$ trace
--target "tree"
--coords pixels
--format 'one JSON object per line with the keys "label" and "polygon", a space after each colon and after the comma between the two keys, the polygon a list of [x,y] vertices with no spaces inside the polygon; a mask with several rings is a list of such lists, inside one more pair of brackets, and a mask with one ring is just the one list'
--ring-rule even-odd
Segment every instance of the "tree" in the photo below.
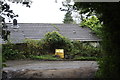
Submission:
{"label": "tree", "polygon": [[8,41],[8,35],[10,35],[10,32],[7,28],[9,27],[6,25],[5,18],[2,16],[7,16],[8,18],[13,19],[14,17],[18,17],[18,15],[17,15],[13,12],[14,11],[10,9],[10,5],[6,2],[9,1],[11,1],[13,3],[19,3],[25,5],[27,6],[25,7],[30,7],[31,1],[29,0],[30,1],[21,0],[17,1],[19,0],[3,0],[5,1],[0,1],[0,27],[1,31],[0,32],[0,36],[1,36],[3,40]]}
{"label": "tree", "polygon": [[96,16],[93,16],[89,17],[85,19],[85,18],[81,21],[80,26],[83,27],[89,27],[92,31],[92,32],[98,36],[98,37],[102,37],[102,30],[101,32],[102,28],[102,22],[101,24],[99,20]]}
{"label": "tree", "polygon": [[68,50],[69,52],[69,50],[72,46],[72,45],[71,41],[67,38],[63,36],[59,33],[56,31],[52,31],[54,32],[47,32],[49,33],[45,34],[45,38],[42,39],[42,40],[44,47],[42,47],[46,49],[46,51],[52,52],[50,53],[55,53],[55,49],[64,49],[66,53]]}
{"label": "tree", "polygon": [[74,21],[71,15],[72,15],[73,7],[74,6],[70,4],[69,0],[65,1],[63,1],[62,4],[64,8],[60,8],[61,11],[66,11],[66,12],[63,23],[68,23],[66,24],[74,23]]}
{"label": "tree", "polygon": [[65,15],[64,20],[63,22],[69,24],[69,23],[73,23],[73,20],[71,15],[72,13],[68,11]]}
{"label": "tree", "polygon": [[88,2],[90,3],[75,2],[75,5],[74,5],[81,13],[82,14],[88,13],[88,16],[94,13],[95,14],[96,14],[100,21],[103,21],[103,39],[102,43],[104,44],[102,44],[103,50],[103,57],[99,64],[100,64],[100,65],[99,69],[100,67],[99,73],[98,73],[100,77],[105,78],[119,78],[120,70],[120,49],[119,45],[120,41],[120,27],[119,29],[120,23],[120,14],[119,16],[120,12],[120,4],[119,2],[109,3],[95,3],[91,2],[93,3]]}

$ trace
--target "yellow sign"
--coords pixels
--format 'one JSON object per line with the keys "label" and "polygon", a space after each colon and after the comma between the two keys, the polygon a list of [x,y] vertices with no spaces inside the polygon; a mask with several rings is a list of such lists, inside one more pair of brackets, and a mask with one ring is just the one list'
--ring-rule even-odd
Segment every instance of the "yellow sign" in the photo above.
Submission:
{"label": "yellow sign", "polygon": [[59,55],[61,57],[59,58],[64,58],[64,49],[56,49],[55,51],[55,55]]}

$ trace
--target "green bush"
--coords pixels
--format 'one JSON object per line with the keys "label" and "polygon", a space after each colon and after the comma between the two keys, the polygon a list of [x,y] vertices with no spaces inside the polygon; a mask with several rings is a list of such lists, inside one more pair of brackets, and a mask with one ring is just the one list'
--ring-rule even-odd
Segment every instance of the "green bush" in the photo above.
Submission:
{"label": "green bush", "polygon": [[20,51],[16,49],[13,48],[17,45],[9,43],[8,43],[7,44],[3,44],[2,49],[2,56],[3,60],[9,60],[16,59],[20,59],[25,58],[25,57],[22,51]]}
{"label": "green bush", "polygon": [[101,37],[102,35],[102,25],[99,20],[96,16],[93,16],[86,19],[83,19],[83,20],[80,24],[81,27],[88,27],[95,33],[96,33],[97,36]]}
{"label": "green bush", "polygon": [[41,40],[43,43],[42,45],[44,49],[50,53],[55,53],[55,49],[64,49],[66,53],[67,52],[70,51],[70,50],[72,46],[72,45],[71,41],[67,38],[58,33],[59,32],[53,31],[54,32],[49,32],[44,36],[46,37]]}
{"label": "green bush", "polygon": [[24,43],[25,42],[27,44],[26,49],[25,51],[26,55],[32,55],[30,54],[35,55],[41,54],[40,50],[41,52],[40,48],[41,50],[41,45],[39,45],[40,41],[41,40],[37,40],[25,39]]}
{"label": "green bush", "polygon": [[75,56],[76,55],[90,57],[98,57],[101,53],[101,49],[97,47],[92,46],[87,42],[85,43],[77,41],[73,41],[73,43],[74,49],[73,47],[74,51]]}
{"label": "green bush", "polygon": [[45,35],[45,36],[46,37],[41,40],[31,40],[29,39],[26,41],[27,45],[27,53],[29,53],[29,55],[42,55],[49,54],[53,54],[55,53],[55,49],[62,49],[60,48],[64,49],[65,53],[65,55],[73,56],[74,57],[76,55],[88,57],[98,57],[101,53],[101,52],[100,48],[94,47],[87,43],[88,42],[84,43],[79,41],[71,41],[68,39],[64,37],[57,32],[53,31],[55,32],[50,32]]}
{"label": "green bush", "polygon": [[43,39],[39,40],[35,40],[27,39],[25,40],[25,44],[21,45],[23,44],[16,45],[18,44],[9,44],[11,43],[5,44],[3,46],[3,59],[14,59],[27,58],[31,58],[30,55],[36,56],[47,55],[51,55],[55,54],[55,49],[64,49],[65,56],[66,56],[71,59],[75,57],[77,54],[77,56],[90,57],[95,57],[99,56],[100,52],[101,54],[100,48],[96,48],[92,46],[87,43],[85,43],[78,41],[72,41],[58,33],[59,32],[54,31],[52,32],[48,32]]}
{"label": "green bush", "polygon": [[54,31],[52,32],[50,32],[46,33],[45,37],[44,38],[40,40],[36,40],[26,39],[25,42],[27,45],[25,52],[27,55],[41,55],[50,54],[54,54],[55,53],[55,49],[64,49],[64,50],[66,54],[70,52],[71,50],[72,52],[72,46],[73,46],[70,40],[67,38],[58,33],[59,32]]}

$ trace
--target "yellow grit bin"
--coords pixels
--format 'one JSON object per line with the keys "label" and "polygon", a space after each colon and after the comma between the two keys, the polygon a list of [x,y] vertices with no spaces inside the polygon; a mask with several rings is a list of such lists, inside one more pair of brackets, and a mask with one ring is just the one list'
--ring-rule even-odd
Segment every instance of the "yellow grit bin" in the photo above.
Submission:
{"label": "yellow grit bin", "polygon": [[55,49],[55,55],[59,55],[61,57],[59,58],[64,58],[64,49]]}

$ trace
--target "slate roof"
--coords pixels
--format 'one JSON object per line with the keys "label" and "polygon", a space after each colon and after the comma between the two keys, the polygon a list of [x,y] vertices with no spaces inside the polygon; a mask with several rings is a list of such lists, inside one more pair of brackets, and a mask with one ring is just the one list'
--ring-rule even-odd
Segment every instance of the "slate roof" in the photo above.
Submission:
{"label": "slate roof", "polygon": [[42,23],[18,23],[19,29],[15,29],[11,28],[12,24],[8,23],[8,27],[11,32],[10,39],[12,43],[22,43],[25,38],[35,39],[39,39],[43,38],[46,33],[48,32],[57,31],[64,36],[67,37],[72,40],[88,41],[98,41],[100,40],[96,35],[92,34],[90,29],[85,27],[84,28],[80,27],[78,26],[80,25],[74,24],[58,24]]}

